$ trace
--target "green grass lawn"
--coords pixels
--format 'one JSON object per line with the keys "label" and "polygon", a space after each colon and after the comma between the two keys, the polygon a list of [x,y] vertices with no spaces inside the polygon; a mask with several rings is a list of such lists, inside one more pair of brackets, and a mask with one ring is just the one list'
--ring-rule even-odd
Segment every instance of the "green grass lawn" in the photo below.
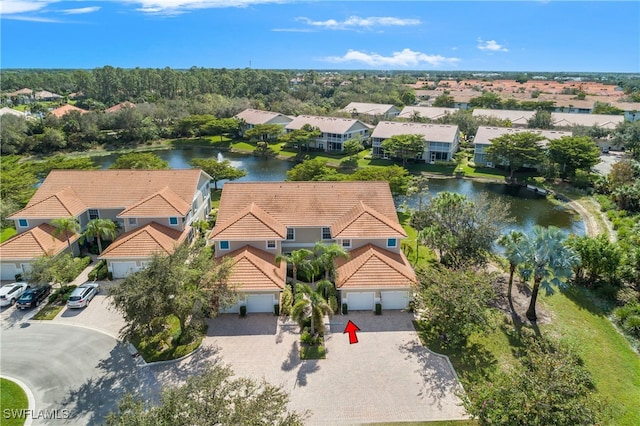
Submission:
{"label": "green grass lawn", "polygon": [[4,242],[5,241],[11,237],[16,234],[16,230],[13,228],[6,228],[1,230],[0,233],[0,243]]}
{"label": "green grass lawn", "polygon": [[0,378],[0,413],[2,413],[2,418],[1,425],[14,426],[23,425],[25,422],[25,418],[7,418],[5,410],[15,410],[28,409],[28,399],[26,394],[19,385],[5,378]]}
{"label": "green grass lawn", "polygon": [[64,307],[64,305],[50,305],[48,304],[42,308],[32,319],[39,320],[53,320]]}
{"label": "green grass lawn", "polygon": [[326,359],[326,354],[325,349],[323,345],[316,345],[312,346],[302,345],[300,349],[300,360],[322,359]]}
{"label": "green grass lawn", "polygon": [[163,331],[150,337],[138,338],[133,338],[131,342],[138,350],[143,358],[147,362],[153,362],[177,359],[187,355],[194,351],[201,345],[203,337],[206,332],[204,329],[197,339],[189,344],[181,345],[176,345],[175,340],[180,334],[179,320],[174,316],[169,316],[166,320],[167,328]]}

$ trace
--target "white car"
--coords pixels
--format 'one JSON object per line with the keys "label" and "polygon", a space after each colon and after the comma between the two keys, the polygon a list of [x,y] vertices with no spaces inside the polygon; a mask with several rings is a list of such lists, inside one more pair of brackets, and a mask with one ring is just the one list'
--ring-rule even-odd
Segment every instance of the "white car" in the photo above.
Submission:
{"label": "white car", "polygon": [[81,308],[86,307],[93,298],[99,291],[99,285],[96,283],[85,283],[75,288],[69,297],[67,303],[67,308]]}
{"label": "white car", "polygon": [[5,285],[0,288],[0,306],[14,305],[15,303],[25,291],[30,287],[27,283],[23,282],[18,282],[14,283]]}

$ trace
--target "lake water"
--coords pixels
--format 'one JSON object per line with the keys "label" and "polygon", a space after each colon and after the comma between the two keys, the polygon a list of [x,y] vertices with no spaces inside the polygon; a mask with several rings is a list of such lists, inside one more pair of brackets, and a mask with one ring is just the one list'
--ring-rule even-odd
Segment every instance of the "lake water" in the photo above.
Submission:
{"label": "lake water", "polygon": [[[446,191],[457,192],[473,198],[482,193],[486,193],[490,199],[502,199],[508,203],[511,215],[516,221],[507,228],[529,232],[534,225],[549,226],[556,226],[567,232],[581,235],[585,235],[585,227],[580,217],[571,210],[550,202],[546,198],[536,194],[524,188],[514,188],[498,183],[486,183],[463,179],[431,179],[428,184],[430,194],[434,196],[439,192]],[[208,148],[195,147],[182,149],[154,151],[155,154],[168,162],[171,168],[178,169],[190,168],[190,162],[195,158],[213,158],[229,160],[233,166],[245,170],[248,175],[235,181],[278,181],[286,179],[286,171],[293,166],[292,162],[220,151]],[[105,156],[93,157],[94,162],[104,169],[108,168],[120,154],[112,154]],[[399,197],[396,201],[398,205],[405,202],[410,206],[417,204],[416,198]],[[220,181],[217,186],[223,185],[225,181]]]}

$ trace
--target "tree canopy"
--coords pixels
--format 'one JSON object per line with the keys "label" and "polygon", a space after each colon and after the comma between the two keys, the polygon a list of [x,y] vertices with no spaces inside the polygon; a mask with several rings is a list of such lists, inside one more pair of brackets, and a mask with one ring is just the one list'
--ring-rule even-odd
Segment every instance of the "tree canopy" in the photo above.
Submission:
{"label": "tree canopy", "polygon": [[220,425],[289,426],[302,426],[305,414],[288,411],[289,395],[281,388],[263,381],[258,382],[250,378],[234,378],[230,367],[217,365],[207,365],[197,374],[189,375],[185,383],[179,386],[170,386],[163,389],[159,404],[151,406],[130,394],[126,394],[119,404],[118,411],[107,415],[106,424],[112,426],[197,426]]}
{"label": "tree canopy", "polygon": [[540,162],[543,156],[543,150],[540,143],[543,139],[540,135],[529,132],[522,132],[520,133],[511,133],[503,135],[491,140],[491,143],[485,150],[488,159],[495,164],[508,166],[510,173],[510,180],[513,182],[515,171],[526,165],[535,166]]}
{"label": "tree canopy", "polygon": [[246,176],[247,172],[244,170],[233,167],[229,160],[225,160],[219,161],[215,158],[203,159],[200,158],[192,160],[192,165],[201,169],[211,177],[214,184],[214,190],[218,190],[217,183],[221,180],[234,180]]}
{"label": "tree canopy", "polygon": [[578,137],[564,136],[558,139],[550,140],[548,147],[549,157],[555,163],[559,165],[562,176],[574,176],[577,170],[583,170],[588,171],[599,162],[600,150],[591,137]]}
{"label": "tree canopy", "polygon": [[401,159],[403,167],[406,166],[407,160],[417,158],[415,157],[424,152],[426,141],[422,135],[404,134],[402,135],[395,135],[383,141],[381,145],[383,149],[393,157]]}

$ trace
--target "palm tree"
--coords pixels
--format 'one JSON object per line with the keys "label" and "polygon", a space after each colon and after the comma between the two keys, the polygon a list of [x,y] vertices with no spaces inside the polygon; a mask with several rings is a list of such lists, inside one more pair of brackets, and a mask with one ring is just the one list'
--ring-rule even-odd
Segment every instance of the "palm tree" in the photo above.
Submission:
{"label": "palm tree", "polygon": [[295,295],[297,281],[297,277],[298,269],[305,266],[303,266],[313,254],[310,250],[304,249],[298,249],[300,250],[295,250],[289,254],[280,254],[276,256],[276,266],[279,266],[282,261],[286,262],[292,266],[292,275],[293,279],[292,286],[292,292],[295,300],[296,293]]}
{"label": "palm tree", "polygon": [[51,220],[51,224],[55,229],[53,235],[56,237],[66,237],[70,254],[73,254],[71,246],[70,240],[72,236],[80,231],[80,225],[76,217],[69,217],[65,218],[59,218]]}
{"label": "palm tree", "polygon": [[553,294],[553,286],[564,287],[567,279],[573,275],[573,267],[579,264],[579,259],[572,249],[564,245],[565,236],[558,228],[553,226],[546,228],[536,225],[533,229],[533,236],[525,240],[523,253],[524,261],[521,267],[521,274],[526,280],[533,276],[534,281],[530,304],[526,313],[527,318],[531,321],[537,321],[536,304],[539,289],[541,285],[548,294]]}
{"label": "palm tree", "polygon": [[336,275],[335,260],[338,258],[349,259],[349,253],[343,249],[341,245],[335,243],[328,245],[324,244],[321,242],[317,242],[314,247],[313,251],[319,263],[323,268],[325,272],[325,280],[331,281],[332,279],[335,283]]}
{"label": "palm tree", "polygon": [[322,319],[325,314],[331,316],[333,312],[331,308],[320,292],[314,291],[308,284],[298,284],[297,288],[298,296],[295,303],[292,308],[291,313],[291,317],[295,320],[302,326],[306,318],[310,318],[311,320],[310,334],[315,336],[315,323],[322,324]]}
{"label": "palm tree", "polygon": [[89,221],[85,230],[83,234],[86,237],[95,238],[97,239],[99,255],[102,253],[102,238],[113,240],[116,234],[116,224],[112,220],[106,219],[94,219]]}
{"label": "palm tree", "polygon": [[526,235],[519,231],[512,230],[507,234],[502,235],[498,240],[497,243],[505,249],[504,256],[509,262],[510,266],[510,272],[507,295],[509,302],[511,302],[512,296],[512,287],[514,274],[517,268],[524,260],[523,253],[525,236]]}

